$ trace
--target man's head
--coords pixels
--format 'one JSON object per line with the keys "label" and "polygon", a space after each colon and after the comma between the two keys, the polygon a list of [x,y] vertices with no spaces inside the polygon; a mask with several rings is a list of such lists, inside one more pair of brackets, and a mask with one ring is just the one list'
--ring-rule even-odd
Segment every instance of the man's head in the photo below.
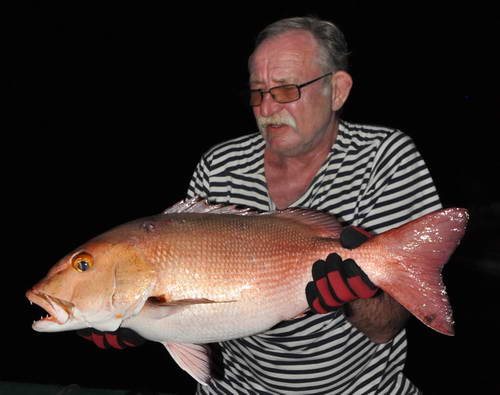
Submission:
{"label": "man's head", "polygon": [[[258,35],[256,47],[249,60],[250,86],[251,90],[259,90],[262,100],[259,104],[259,92],[254,94],[254,114],[260,129],[267,142],[268,149],[280,154],[291,156],[300,155],[312,150],[319,144],[331,140],[336,118],[335,113],[341,108],[349,93],[352,81],[347,72],[347,48],[342,34],[332,23],[310,18],[292,18],[279,21],[269,26]],[[269,89],[284,85],[301,85],[319,79],[298,89],[301,95],[292,96],[287,98],[282,96],[275,90],[268,94]]]}

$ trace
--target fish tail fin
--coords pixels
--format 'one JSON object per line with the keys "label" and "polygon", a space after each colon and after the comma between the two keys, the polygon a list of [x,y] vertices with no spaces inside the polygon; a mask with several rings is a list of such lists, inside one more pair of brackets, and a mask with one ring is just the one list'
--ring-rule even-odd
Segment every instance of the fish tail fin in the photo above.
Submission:
{"label": "fish tail fin", "polygon": [[439,332],[448,335],[454,335],[452,312],[444,285],[442,281],[441,271],[463,236],[468,219],[467,209],[451,208],[441,210],[431,213],[397,228],[384,233],[373,239],[378,239],[383,244],[387,257],[386,263],[391,266],[388,271],[391,273],[376,283],[393,297],[410,312],[426,325]]}

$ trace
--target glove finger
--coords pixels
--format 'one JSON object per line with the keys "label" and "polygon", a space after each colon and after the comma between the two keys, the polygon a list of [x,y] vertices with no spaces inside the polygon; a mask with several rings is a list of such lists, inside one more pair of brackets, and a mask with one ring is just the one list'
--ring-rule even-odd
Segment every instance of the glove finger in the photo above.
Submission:
{"label": "glove finger", "polygon": [[[345,302],[338,297],[335,288],[337,285],[334,279],[338,276],[342,261],[341,257],[336,252],[328,255],[325,261],[319,260],[314,263],[312,269],[312,274],[314,282],[314,293],[319,300],[315,302],[317,306],[317,310],[330,311],[334,310],[343,304]],[[333,281],[328,281],[330,276]],[[342,284],[346,283],[342,280],[341,279]]]}
{"label": "glove finger", "polygon": [[339,303],[343,303],[348,302],[357,298],[357,294],[351,289],[347,280],[347,276],[345,270],[345,265],[341,258],[338,254],[335,253],[328,255],[325,266],[330,286],[332,290],[332,294]]}
{"label": "glove finger", "polygon": [[348,259],[343,262],[343,268],[344,272],[347,277],[345,278],[351,278],[359,276],[364,283],[365,283],[368,288],[373,289],[379,288],[372,282],[364,271],[357,264],[353,259]]}
{"label": "glove finger", "polygon": [[121,342],[119,337],[116,333],[110,332],[108,332],[104,334],[104,336],[105,342],[108,347],[110,347],[121,350],[125,348],[125,347]]}
{"label": "glove finger", "polygon": [[76,331],[76,334],[81,337],[87,340],[92,341],[92,329],[90,328],[84,328],[86,329],[81,329]]}
{"label": "glove finger", "polygon": [[104,337],[104,333],[96,330],[92,328],[87,328],[79,330],[76,331],[77,335],[87,340],[92,342],[100,348],[104,349],[108,347],[106,340]]}
{"label": "glove finger", "polygon": [[316,286],[314,282],[309,282],[306,286],[306,297],[309,305],[311,309],[317,313],[321,314],[325,314],[328,313],[328,310],[324,308],[320,301],[317,293]]}
{"label": "glove finger", "polygon": [[351,288],[342,270],[337,270],[328,273],[328,281],[333,291],[332,293],[337,300],[342,303],[348,302],[357,298],[357,294]]}
{"label": "glove finger", "polygon": [[342,258],[336,253],[332,253],[327,256],[326,261],[324,267],[325,272],[324,276],[325,275],[329,272],[336,270],[339,270],[342,264]]}
{"label": "glove finger", "polygon": [[[324,309],[329,310],[334,309],[342,305],[345,302],[338,297],[329,280],[330,274],[317,280],[314,283],[316,289],[316,293]],[[332,277],[336,275],[334,274],[338,274],[338,271],[336,271],[331,273]]]}
{"label": "glove finger", "polygon": [[312,275],[314,281],[327,276],[329,272],[339,270],[341,266],[342,262],[342,258],[336,253],[332,253],[327,256],[326,260],[319,260],[314,263],[312,269]]}
{"label": "glove finger", "polygon": [[315,262],[314,261],[312,268],[312,277],[314,281],[318,280],[326,276],[327,272],[326,273],[325,266],[326,262],[323,260],[319,260]]}
{"label": "glove finger", "polygon": [[379,288],[371,282],[365,272],[356,264],[354,260],[349,259],[344,262],[344,268],[347,278],[348,283],[351,290],[360,298],[370,298],[376,294]]}
{"label": "glove finger", "polygon": [[373,289],[368,286],[367,285],[361,278],[362,277],[356,276],[358,277],[353,277],[349,279],[349,282],[351,286],[351,288],[356,289],[356,294],[357,294],[359,298],[367,299],[372,297],[378,292],[378,288]]}
{"label": "glove finger", "polygon": [[128,328],[121,328],[119,331],[119,339],[121,344],[125,346],[132,347],[138,346],[143,344],[147,341],[146,340],[136,332]]}
{"label": "glove finger", "polygon": [[96,345],[98,347],[102,349],[105,349],[109,347],[105,341],[105,339],[103,332],[93,331],[91,337],[92,335],[92,340]]}

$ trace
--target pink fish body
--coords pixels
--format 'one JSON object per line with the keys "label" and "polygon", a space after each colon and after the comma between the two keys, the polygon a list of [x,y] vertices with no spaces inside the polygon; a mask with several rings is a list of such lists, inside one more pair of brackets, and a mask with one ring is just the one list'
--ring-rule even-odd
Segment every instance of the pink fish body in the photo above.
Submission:
{"label": "pink fish body", "polygon": [[453,334],[452,313],[441,278],[441,270],[458,244],[465,230],[468,217],[466,210],[453,208],[435,212],[397,228],[376,236],[354,250],[342,249],[338,240],[342,227],[332,216],[318,211],[297,209],[261,214],[228,206],[211,206],[202,201],[192,199],[178,203],[162,214],[124,224],[88,242],[59,261],[40,282],[27,292],[27,297],[45,309],[51,315],[33,324],[34,330],[52,332],[92,327],[101,330],[113,331],[120,327],[131,328],[147,339],[163,343],[177,362],[201,383],[206,383],[210,376],[208,355],[205,347],[196,345],[238,338],[263,332],[281,321],[296,318],[308,309],[304,288],[311,279],[311,267],[313,262],[335,251],[344,259],[353,258],[373,282],[396,299],[421,321],[437,331],[449,335]]}

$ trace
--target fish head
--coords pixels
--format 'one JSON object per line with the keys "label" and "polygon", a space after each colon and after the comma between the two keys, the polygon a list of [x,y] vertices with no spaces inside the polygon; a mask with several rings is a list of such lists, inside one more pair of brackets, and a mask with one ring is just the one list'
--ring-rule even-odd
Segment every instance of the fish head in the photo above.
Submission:
{"label": "fish head", "polygon": [[92,327],[102,331],[115,331],[124,320],[138,313],[150,295],[150,291],[154,287],[156,275],[153,266],[143,258],[132,245],[125,243],[113,243],[97,240],[88,243],[63,258],[51,268],[47,275],[25,294],[29,300],[46,310],[48,316],[33,323],[33,329],[42,332],[55,332]]}

